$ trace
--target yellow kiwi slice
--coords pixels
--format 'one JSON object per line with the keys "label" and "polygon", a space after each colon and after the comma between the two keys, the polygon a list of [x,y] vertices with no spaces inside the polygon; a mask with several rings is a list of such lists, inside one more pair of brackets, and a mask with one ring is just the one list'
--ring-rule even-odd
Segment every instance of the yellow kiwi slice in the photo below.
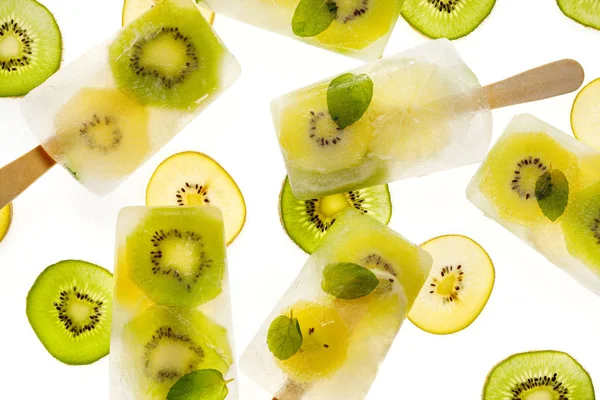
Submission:
{"label": "yellow kiwi slice", "polygon": [[[162,0],[125,0],[124,3],[122,13],[122,25],[125,26],[153,7]],[[211,25],[214,23],[215,13],[211,10],[206,2],[202,0],[196,0],[198,7],[206,19]]]}
{"label": "yellow kiwi slice", "polygon": [[84,180],[120,178],[128,175],[140,165],[149,153],[148,130],[149,117],[146,109],[118,90],[84,88],[76,94],[58,113],[55,120],[57,148],[62,152],[60,156],[63,163],[76,178]]}
{"label": "yellow kiwi slice", "polygon": [[509,221],[527,225],[546,222],[550,222],[543,214],[537,202],[535,195],[535,186],[538,178],[551,168],[560,170],[567,178],[571,190],[578,188],[579,174],[577,157],[566,149],[557,141],[548,134],[543,132],[513,133],[501,139],[490,152],[482,168],[480,190],[493,204],[500,217]]}
{"label": "yellow kiwi slice", "polygon": [[600,151],[600,79],[596,79],[584,87],[577,96],[574,102],[571,113],[571,125],[575,137],[592,147]]}
{"label": "yellow kiwi slice", "polygon": [[486,251],[479,244],[467,237],[459,235],[447,235],[432,239],[423,244],[422,248],[433,257],[433,267],[426,283],[422,288],[408,316],[411,321],[422,330],[436,334],[449,334],[457,332],[466,328],[477,318],[485,306],[493,289],[495,278],[495,270],[492,262]]}
{"label": "yellow kiwi slice", "polygon": [[4,239],[10,228],[12,222],[12,218],[13,210],[12,203],[10,203],[4,207],[0,211],[0,243]]}
{"label": "yellow kiwi slice", "polygon": [[338,311],[331,305],[302,301],[292,306],[285,314],[289,315],[293,311],[293,317],[297,319],[301,329],[303,339],[302,344],[298,352],[286,360],[277,362],[284,371],[297,382],[309,382],[324,379],[334,374],[347,360],[350,335],[348,328]]}
{"label": "yellow kiwi slice", "polygon": [[213,159],[205,154],[192,151],[188,151],[173,155],[161,163],[155,171],[148,184],[146,194],[146,206],[166,206],[170,205],[187,206],[197,206],[210,205],[219,208],[223,215],[226,241],[229,245],[242,230],[246,219],[246,207],[244,198],[237,184],[224,168]]}
{"label": "yellow kiwi slice", "polygon": [[312,88],[299,91],[285,100],[286,104],[282,108],[279,117],[279,142],[288,165],[314,172],[329,173],[357,166],[365,161],[367,153],[367,148],[372,136],[372,129],[369,119],[364,117],[344,129],[340,129],[333,120],[328,110],[327,99],[327,92],[328,84],[323,84]]}

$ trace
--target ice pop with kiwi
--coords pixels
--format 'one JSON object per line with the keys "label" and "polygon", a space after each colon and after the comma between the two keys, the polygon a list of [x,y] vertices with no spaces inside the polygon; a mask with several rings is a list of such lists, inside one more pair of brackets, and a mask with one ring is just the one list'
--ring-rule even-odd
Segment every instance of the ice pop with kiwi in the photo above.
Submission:
{"label": "ice pop with kiwi", "polygon": [[299,199],[309,199],[422,175],[481,161],[485,156],[492,134],[491,109],[551,97],[576,90],[583,82],[583,69],[573,60],[563,60],[537,68],[482,88],[477,78],[462,60],[449,41],[440,39],[303,88],[274,100],[272,104],[273,119],[293,192]]}
{"label": "ice pop with kiwi", "polygon": [[0,207],[14,198],[56,162],[67,168],[77,180],[94,193],[103,194],[111,190],[180,131],[235,80],[239,74],[239,65],[214,32],[193,0],[163,0],[136,20],[119,31],[113,39],[95,48],[61,70],[24,98],[22,108],[25,119],[42,145],[0,170]]}
{"label": "ice pop with kiwi", "polygon": [[468,187],[467,194],[468,199],[484,212],[538,251],[552,262],[570,274],[600,296],[600,169],[600,153],[572,137],[530,115],[518,115],[509,124]]}
{"label": "ice pop with kiwi", "polygon": [[163,400],[178,381],[189,374],[204,374],[222,397],[210,397],[221,400],[237,398],[236,382],[227,382],[236,377],[233,352],[231,312],[228,282],[225,239],[222,215],[218,209],[210,206],[196,207],[129,207],[122,210],[118,218],[116,248],[115,289],[110,360],[111,381],[110,398],[114,400]]}
{"label": "ice pop with kiwi", "polygon": [[432,257],[417,246],[412,244],[380,222],[349,207],[342,213],[304,266],[300,273],[266,320],[241,358],[241,369],[252,379],[280,400],[318,399],[343,400],[355,400],[364,399],[398,331],[427,277],[432,265]]}

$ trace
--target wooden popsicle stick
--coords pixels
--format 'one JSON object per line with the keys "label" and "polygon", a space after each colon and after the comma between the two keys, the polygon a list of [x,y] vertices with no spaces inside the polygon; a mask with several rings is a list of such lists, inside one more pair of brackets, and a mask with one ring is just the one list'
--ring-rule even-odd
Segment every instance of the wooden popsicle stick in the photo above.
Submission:
{"label": "wooden popsicle stick", "polygon": [[487,96],[490,108],[495,109],[507,106],[540,100],[569,93],[578,89],[582,84],[584,80],[584,71],[581,65],[577,61],[569,59],[563,59],[524,72],[493,84],[488,85],[483,88]]}
{"label": "wooden popsicle stick", "polygon": [[30,151],[19,158],[8,164],[0,169],[0,208],[2,208],[13,200],[28,187],[52,167],[56,162],[40,145]]}

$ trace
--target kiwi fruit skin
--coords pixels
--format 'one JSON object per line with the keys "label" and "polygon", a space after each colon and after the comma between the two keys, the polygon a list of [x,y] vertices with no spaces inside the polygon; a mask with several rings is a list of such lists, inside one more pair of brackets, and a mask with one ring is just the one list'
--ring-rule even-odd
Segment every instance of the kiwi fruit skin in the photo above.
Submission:
{"label": "kiwi fruit skin", "polygon": [[[113,277],[111,273],[100,266],[79,260],[65,260],[47,267],[38,277],[29,292],[27,298],[26,313],[33,330],[49,353],[58,360],[69,365],[83,365],[90,364],[109,354],[112,311]],[[68,306],[71,302],[80,302],[90,309],[90,316],[84,325],[73,320]]]}
{"label": "kiwi fruit skin", "polygon": [[557,0],[557,4],[560,9],[567,17],[584,26],[600,30],[600,4],[595,0]]}
{"label": "kiwi fruit skin", "polygon": [[[58,25],[53,15],[45,6],[34,0],[3,0],[0,4],[0,40],[12,37],[21,41],[22,49],[20,57],[3,58],[0,52],[0,97],[19,97],[27,94],[42,83],[59,69],[62,59],[62,36]],[[28,30],[32,31],[34,38],[32,38]]]}
{"label": "kiwi fruit skin", "polygon": [[[433,39],[442,38],[446,38],[452,40],[461,38],[471,33],[488,17],[495,5],[496,0],[406,0],[402,9],[402,15],[409,24],[415,29],[424,35]],[[463,19],[469,19],[465,22],[459,22]]]}
{"label": "kiwi fruit skin", "polygon": [[[320,242],[334,222],[339,212],[335,215],[329,215],[322,218],[318,209],[319,204],[323,202],[323,198],[305,200],[301,200],[294,196],[287,176],[280,191],[279,206],[280,218],[284,229],[292,241],[298,245],[305,253],[311,254],[318,246]],[[346,202],[345,207],[352,207],[365,214],[377,219],[387,225],[392,217],[392,205],[388,186],[387,184],[335,194],[337,202]]]}
{"label": "kiwi fruit skin", "polygon": [[[187,111],[194,111],[205,98],[217,91],[220,86],[220,68],[226,53],[225,48],[199,10],[193,3],[181,0],[164,0],[124,28],[109,47],[110,66],[118,87],[144,105],[172,108]],[[143,52],[144,47],[159,43],[161,39],[170,41],[171,51],[178,51],[186,60],[180,60],[181,65],[178,71],[165,73],[166,64],[155,65],[162,60],[143,61],[148,55]]]}
{"label": "kiwi fruit skin", "polygon": [[[543,351],[534,351],[515,354],[500,362],[492,369],[487,378],[483,389],[482,400],[512,400],[521,399],[519,395],[525,393],[532,387],[547,387],[557,396],[561,399],[578,400],[595,400],[594,386],[588,372],[569,354],[558,351],[547,350]],[[531,382],[523,381],[516,385],[517,377],[527,377]]]}

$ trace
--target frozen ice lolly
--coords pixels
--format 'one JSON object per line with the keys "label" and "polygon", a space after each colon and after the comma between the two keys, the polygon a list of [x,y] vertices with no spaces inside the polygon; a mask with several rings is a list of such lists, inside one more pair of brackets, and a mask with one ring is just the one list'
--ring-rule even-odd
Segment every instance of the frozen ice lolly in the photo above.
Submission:
{"label": "frozen ice lolly", "polygon": [[[579,64],[571,60],[563,60],[534,69],[497,83],[482,88],[477,78],[460,57],[448,40],[440,39],[303,88],[274,100],[272,104],[273,120],[294,194],[303,200],[426,174],[478,162],[484,158],[491,139],[492,121],[490,109],[554,96],[576,90],[583,82],[583,72]],[[348,116],[359,118],[349,125]]]}
{"label": "frozen ice lolly", "polygon": [[[116,239],[115,296],[113,304],[110,362],[110,400],[164,400],[170,388],[184,375],[201,370],[219,371],[225,381],[235,378],[233,335],[223,222],[218,208],[207,207],[126,207],[119,214]],[[236,380],[227,384],[229,400],[237,398]]]}
{"label": "frozen ice lolly", "polygon": [[375,60],[381,57],[401,11],[404,0],[259,0],[206,0],[213,11],[249,24],[314,45],[364,60]]}
{"label": "frozen ice lolly", "polygon": [[[467,198],[488,216],[499,223],[594,292],[600,295],[600,198],[600,153],[550,125],[530,115],[517,115],[510,123],[487,157],[468,187]],[[567,207],[554,223],[540,207],[536,193],[536,185],[543,174],[557,170],[564,174],[569,188]],[[555,219],[558,214],[548,214]],[[553,187],[561,187],[556,182]]]}
{"label": "frozen ice lolly", "polygon": [[[376,220],[353,209],[348,209],[341,214],[264,323],[242,356],[240,363],[244,373],[280,400],[355,400],[364,399],[399,329],[428,275],[432,265],[431,256]],[[302,338],[301,345],[293,355],[279,353],[287,348],[286,337],[277,337],[274,326],[287,319],[297,319]],[[367,284],[370,291],[362,291]]]}
{"label": "frozen ice lolly", "polygon": [[119,31],[112,40],[95,48],[58,72],[23,99],[22,109],[25,119],[42,145],[0,171],[0,205],[12,199],[57,161],[64,166],[77,180],[94,193],[104,194],[113,189],[189,123],[239,76],[239,65],[214,32],[192,0],[165,0]]}

